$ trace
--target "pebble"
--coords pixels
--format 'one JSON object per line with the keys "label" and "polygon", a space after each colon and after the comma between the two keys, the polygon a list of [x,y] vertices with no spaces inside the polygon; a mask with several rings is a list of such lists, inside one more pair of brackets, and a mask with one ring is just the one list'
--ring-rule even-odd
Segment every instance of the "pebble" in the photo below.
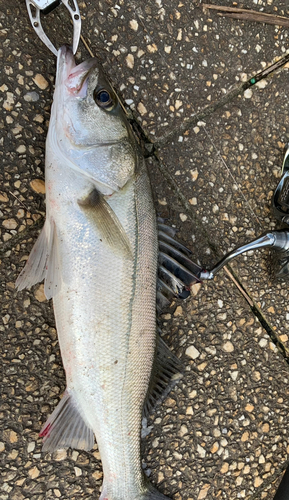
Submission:
{"label": "pebble", "polygon": [[251,89],[246,89],[244,93],[244,97],[247,99],[250,99],[252,97],[253,93]]}
{"label": "pebble", "polygon": [[48,87],[48,83],[46,79],[40,74],[36,74],[36,75],[33,79],[34,83],[42,90],[46,89]]}
{"label": "pebble", "polygon": [[67,457],[67,450],[63,449],[60,449],[56,451],[54,455],[54,459],[57,461],[61,461],[66,459]]}
{"label": "pebble", "polygon": [[24,100],[27,102],[35,102],[39,100],[40,98],[39,94],[37,92],[33,91],[29,92],[27,92],[24,96]]}
{"label": "pebble", "polygon": [[210,487],[210,484],[205,484],[200,491],[198,496],[197,499],[198,500],[202,500],[206,498]]}
{"label": "pebble", "polygon": [[234,351],[234,347],[232,343],[229,341],[228,341],[222,345],[222,349],[226,352],[232,352]]}
{"label": "pebble", "polygon": [[142,102],[139,102],[138,106],[137,104],[137,109],[141,116],[145,115],[147,113],[147,109],[146,108]]}
{"label": "pebble", "polygon": [[76,477],[78,477],[82,475],[82,470],[78,467],[74,467],[74,469]]}
{"label": "pebble", "polygon": [[37,193],[45,194],[45,182],[41,179],[35,179],[30,182],[30,185],[33,191]]}
{"label": "pebble", "polygon": [[191,357],[192,359],[196,359],[200,356],[200,352],[192,345],[188,347],[185,352],[187,356]]}
{"label": "pebble", "polygon": [[28,474],[31,479],[35,479],[39,476],[40,472],[38,468],[35,466],[29,470],[28,473]]}
{"label": "pebble", "polygon": [[134,19],[129,22],[130,28],[134,30],[135,31],[139,30],[138,29],[138,24],[137,20]]}
{"label": "pebble", "polygon": [[2,224],[6,229],[10,229],[11,230],[16,229],[16,228],[18,224],[16,220],[14,219],[7,219],[5,220],[4,220]]}
{"label": "pebble", "polygon": [[132,69],[134,66],[134,56],[132,54],[128,54],[126,58],[126,63],[128,68]]}
{"label": "pebble", "polygon": [[177,306],[176,311],[175,309],[174,315],[175,317],[182,316],[183,312],[182,306]]}
{"label": "pebble", "polygon": [[34,295],[35,297],[38,302],[43,302],[47,300],[45,295],[44,292],[44,286],[42,283],[36,290],[34,293]]}

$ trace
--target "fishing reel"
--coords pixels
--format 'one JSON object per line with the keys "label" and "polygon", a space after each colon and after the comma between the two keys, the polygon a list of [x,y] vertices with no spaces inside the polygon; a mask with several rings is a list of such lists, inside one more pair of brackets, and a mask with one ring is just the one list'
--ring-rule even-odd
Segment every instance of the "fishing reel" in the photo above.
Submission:
{"label": "fishing reel", "polygon": [[277,220],[288,226],[281,230],[269,232],[242,246],[238,247],[224,256],[211,270],[206,270],[197,264],[191,261],[192,252],[174,239],[175,234],[175,230],[165,225],[163,220],[158,219],[159,245],[159,271],[157,291],[157,307],[160,312],[169,304],[173,297],[184,299],[189,296],[192,285],[201,281],[213,279],[218,272],[235,258],[241,254],[250,251],[270,247],[273,251],[273,271],[277,278],[286,278],[289,274],[289,143],[286,148],[282,169],[282,177],[275,191],[272,201],[272,210]]}
{"label": "fishing reel", "polygon": [[[274,250],[273,257],[274,272],[277,278],[286,278],[289,274],[289,227],[284,229],[267,233],[248,243],[231,251],[221,259],[211,271],[201,270],[198,276],[200,280],[207,280],[213,279],[218,272],[233,259],[242,253],[267,247],[270,247]],[[274,193],[272,201],[272,211],[277,220],[289,226],[289,144],[287,144],[282,167],[282,177]]]}

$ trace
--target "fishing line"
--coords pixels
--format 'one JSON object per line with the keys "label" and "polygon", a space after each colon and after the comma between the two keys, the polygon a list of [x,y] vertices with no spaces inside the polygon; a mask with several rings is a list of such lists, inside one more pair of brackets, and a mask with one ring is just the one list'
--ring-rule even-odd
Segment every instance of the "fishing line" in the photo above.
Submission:
{"label": "fishing line", "polygon": [[257,221],[260,227],[261,223],[257,215],[251,206],[249,201],[244,194],[239,184],[236,180],[230,169],[224,159],[217,147],[212,137],[211,137],[204,124],[202,124],[202,126],[207,136],[215,150],[217,155],[225,167],[228,173],[234,182],[234,183],[237,187],[237,188],[246,204],[249,208],[249,210],[253,216]]}

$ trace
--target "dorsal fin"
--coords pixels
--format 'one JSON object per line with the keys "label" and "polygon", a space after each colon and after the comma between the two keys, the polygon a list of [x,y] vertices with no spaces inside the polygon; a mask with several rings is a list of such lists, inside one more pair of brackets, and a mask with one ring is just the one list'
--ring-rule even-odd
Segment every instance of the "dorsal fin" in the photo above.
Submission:
{"label": "dorsal fin", "polygon": [[159,402],[163,400],[170,391],[172,387],[181,376],[180,370],[181,364],[179,360],[170,350],[166,344],[158,334],[157,339],[156,357],[153,368],[150,382],[144,407],[144,416],[148,416],[153,407]]}

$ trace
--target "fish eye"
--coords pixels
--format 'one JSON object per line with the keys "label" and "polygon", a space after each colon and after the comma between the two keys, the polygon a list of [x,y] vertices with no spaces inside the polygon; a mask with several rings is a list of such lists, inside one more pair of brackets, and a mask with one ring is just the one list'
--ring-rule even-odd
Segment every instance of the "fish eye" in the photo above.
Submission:
{"label": "fish eye", "polygon": [[112,107],[113,103],[113,100],[110,94],[107,90],[103,89],[101,89],[99,90],[94,92],[94,99],[97,105],[102,108],[108,108]]}

